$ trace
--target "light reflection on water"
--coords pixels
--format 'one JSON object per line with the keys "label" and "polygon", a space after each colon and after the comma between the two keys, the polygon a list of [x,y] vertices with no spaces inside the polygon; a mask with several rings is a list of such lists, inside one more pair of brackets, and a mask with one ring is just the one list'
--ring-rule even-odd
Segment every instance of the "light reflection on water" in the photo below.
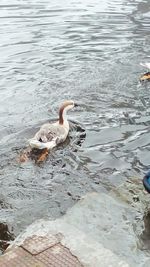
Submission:
{"label": "light reflection on water", "polygon": [[[144,171],[150,166],[149,159],[150,144],[149,140],[150,104],[148,83],[140,84],[138,78],[144,70],[139,66],[139,62],[147,60],[149,54],[150,12],[149,1],[134,1],[126,0],[100,1],[96,0],[76,1],[71,0],[53,1],[22,1],[12,0],[10,5],[7,0],[2,0],[0,4],[0,111],[1,162],[0,179],[0,196],[7,204],[1,211],[0,220],[5,221],[14,228],[15,235],[27,225],[36,219],[43,217],[55,218],[66,212],[67,208],[71,206],[87,192],[94,191],[105,191],[122,183],[130,176],[142,176]],[[76,127],[71,134],[72,138],[70,143],[53,151],[44,165],[38,166],[30,161],[21,165],[16,162],[17,155],[26,147],[26,140],[31,137],[37,125],[47,118],[56,117],[58,107],[63,100],[72,98],[80,103],[80,108],[70,113],[70,118],[79,121],[86,129],[86,138],[81,147],[72,141],[77,139]]]}

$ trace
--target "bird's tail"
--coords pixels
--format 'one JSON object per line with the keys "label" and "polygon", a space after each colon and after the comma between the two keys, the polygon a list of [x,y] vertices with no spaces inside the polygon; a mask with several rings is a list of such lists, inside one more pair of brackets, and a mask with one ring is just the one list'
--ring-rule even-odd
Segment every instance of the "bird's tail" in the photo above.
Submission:
{"label": "bird's tail", "polygon": [[29,144],[32,148],[41,149],[47,148],[49,150],[55,147],[56,145],[56,140],[55,139],[50,141],[51,142],[46,142],[46,143],[38,141],[37,139],[33,138],[29,140]]}

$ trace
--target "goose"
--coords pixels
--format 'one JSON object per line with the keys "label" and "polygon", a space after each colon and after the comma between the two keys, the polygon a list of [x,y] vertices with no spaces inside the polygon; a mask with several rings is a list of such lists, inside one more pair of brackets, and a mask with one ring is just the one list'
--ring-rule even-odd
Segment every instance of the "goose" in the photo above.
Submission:
{"label": "goose", "polygon": [[[148,80],[149,82],[150,78],[150,71],[144,74],[140,77],[140,81]],[[140,65],[150,70],[150,63],[140,63]]]}
{"label": "goose", "polygon": [[45,149],[50,150],[55,147],[59,144],[65,141],[68,135],[69,131],[69,123],[67,119],[67,111],[73,108],[78,105],[71,100],[67,101],[65,101],[61,106],[59,110],[59,119],[57,122],[53,123],[47,123],[42,125],[40,129],[35,135],[33,138],[29,140],[29,144],[31,148],[41,149]]}

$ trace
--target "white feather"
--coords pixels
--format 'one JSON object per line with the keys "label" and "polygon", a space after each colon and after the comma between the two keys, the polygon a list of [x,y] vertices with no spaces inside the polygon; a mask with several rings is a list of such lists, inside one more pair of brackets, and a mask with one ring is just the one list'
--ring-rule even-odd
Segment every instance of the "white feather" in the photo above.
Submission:
{"label": "white feather", "polygon": [[29,140],[29,144],[32,148],[43,149],[47,148],[48,150],[54,148],[57,144],[56,143],[56,139],[53,140],[49,142],[44,143],[37,140],[33,138]]}
{"label": "white feather", "polygon": [[150,63],[140,63],[140,65],[146,68],[150,69]]}

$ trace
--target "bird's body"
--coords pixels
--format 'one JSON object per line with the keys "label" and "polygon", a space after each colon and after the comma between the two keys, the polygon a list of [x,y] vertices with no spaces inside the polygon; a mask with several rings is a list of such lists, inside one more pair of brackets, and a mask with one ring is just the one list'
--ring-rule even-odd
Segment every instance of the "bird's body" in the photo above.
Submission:
{"label": "bird's body", "polygon": [[[148,72],[144,74],[140,77],[140,81],[150,81],[150,71],[148,71]],[[150,70],[150,63],[140,63],[140,65]]]}
{"label": "bird's body", "polygon": [[49,150],[61,143],[65,141],[68,135],[69,131],[69,124],[66,115],[67,110],[68,110],[74,107],[75,105],[73,101],[66,101],[61,107],[59,111],[59,119],[57,122],[53,123],[47,123],[41,126],[40,130],[37,132],[33,138],[29,140],[29,143],[32,148],[42,149],[46,148]]}

